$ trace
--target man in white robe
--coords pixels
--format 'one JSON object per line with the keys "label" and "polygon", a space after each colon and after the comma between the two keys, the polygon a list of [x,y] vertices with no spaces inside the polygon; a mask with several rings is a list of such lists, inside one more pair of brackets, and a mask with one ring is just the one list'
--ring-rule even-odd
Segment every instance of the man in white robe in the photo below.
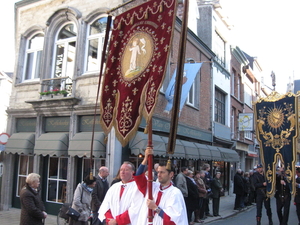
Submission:
{"label": "man in white robe", "polygon": [[142,202],[143,196],[138,190],[135,182],[133,176],[135,169],[133,164],[129,162],[124,162],[120,169],[120,175],[121,181],[116,183],[110,187],[105,197],[99,210],[99,217],[100,221],[106,220],[106,224],[111,225],[137,225],[138,214],[140,210]]}
{"label": "man in white robe", "polygon": [[158,225],[186,225],[188,224],[185,204],[183,196],[181,192],[178,188],[174,187],[172,183],[172,178],[174,175],[174,170],[167,170],[166,166],[161,164],[158,168],[158,182],[153,182],[153,200],[148,199],[147,186],[147,179],[143,172],[141,175],[141,171],[144,171],[145,166],[147,163],[147,159],[149,154],[153,154],[153,149],[148,147],[145,152],[145,157],[138,170],[135,180],[141,193],[145,196],[141,210],[140,209],[137,225],[144,225],[148,224],[148,209],[152,209],[154,218],[153,219],[153,224]]}

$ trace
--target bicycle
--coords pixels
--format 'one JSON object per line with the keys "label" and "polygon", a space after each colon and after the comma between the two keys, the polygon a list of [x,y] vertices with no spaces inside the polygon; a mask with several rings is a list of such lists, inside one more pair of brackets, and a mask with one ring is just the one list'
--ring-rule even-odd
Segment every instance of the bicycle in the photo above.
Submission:
{"label": "bicycle", "polygon": [[60,209],[58,214],[57,217],[57,225],[65,225],[69,224],[69,217],[66,213],[71,205],[70,203],[64,203]]}

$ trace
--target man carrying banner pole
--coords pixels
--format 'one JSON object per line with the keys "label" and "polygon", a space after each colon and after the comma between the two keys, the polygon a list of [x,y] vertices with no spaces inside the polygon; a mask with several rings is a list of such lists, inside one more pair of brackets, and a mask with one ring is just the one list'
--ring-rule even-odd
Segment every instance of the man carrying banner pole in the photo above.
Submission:
{"label": "man carrying banner pole", "polygon": [[[174,174],[174,167],[168,168],[167,164],[160,163],[158,169],[158,182],[153,182],[153,196],[153,200],[148,198],[146,185],[147,181],[147,178],[143,172],[147,164],[147,158],[151,155],[153,155],[153,149],[148,146],[145,152],[145,157],[139,167],[135,177],[135,180],[140,191],[145,197],[144,199],[145,203],[142,207],[146,208],[147,207],[154,211],[154,217],[153,224],[158,225],[186,225],[188,224],[185,204],[182,193],[178,188],[173,186],[172,181]],[[146,210],[142,208],[139,214],[138,225],[142,225],[146,224],[147,217]]]}
{"label": "man carrying banner pole", "polygon": [[[265,194],[265,198],[269,199],[276,192],[276,168],[279,163],[285,168],[285,179],[284,183],[287,189],[292,193],[289,194],[294,194],[296,189],[295,182],[295,164],[297,160],[297,140],[299,127],[298,122],[298,96],[292,93],[288,93],[284,95],[281,95],[274,91],[270,95],[264,98],[260,98],[254,105],[254,109],[256,126],[256,132],[257,138],[260,144],[260,155],[262,162],[260,171],[264,170],[266,173],[260,175],[261,190],[264,190]],[[261,215],[258,209],[257,218],[257,224],[260,224],[260,217]],[[271,217],[271,211],[266,206],[268,216]],[[274,224],[270,221],[269,219],[269,224]],[[255,188],[259,188],[257,184]],[[278,209],[282,207],[278,205]]]}

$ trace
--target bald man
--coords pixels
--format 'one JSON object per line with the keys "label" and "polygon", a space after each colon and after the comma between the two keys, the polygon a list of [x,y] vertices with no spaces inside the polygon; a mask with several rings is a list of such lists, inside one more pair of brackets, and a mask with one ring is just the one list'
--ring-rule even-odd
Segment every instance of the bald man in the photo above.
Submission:
{"label": "bald man", "polygon": [[107,179],[108,175],[109,175],[109,171],[107,167],[100,167],[99,170],[98,174],[96,178],[96,185],[93,190],[92,195],[92,200],[91,207],[92,205],[93,216],[92,225],[102,225],[103,223],[99,220],[98,215],[98,211],[106,194],[108,190],[109,186]]}

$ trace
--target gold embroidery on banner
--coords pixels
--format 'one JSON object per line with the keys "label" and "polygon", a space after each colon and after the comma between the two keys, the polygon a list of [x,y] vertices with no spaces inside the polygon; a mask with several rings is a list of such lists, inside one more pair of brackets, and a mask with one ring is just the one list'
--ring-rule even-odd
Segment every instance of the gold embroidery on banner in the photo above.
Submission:
{"label": "gold embroidery on banner", "polygon": [[170,25],[167,30],[167,33],[171,33],[172,31],[172,27]]}
{"label": "gold embroidery on banner", "polygon": [[112,102],[111,104],[111,99],[108,99],[106,106],[104,107],[103,118],[106,123],[109,123],[111,120],[113,116],[113,112],[112,114],[113,109]]}
{"label": "gold embroidery on banner", "polygon": [[133,100],[130,99],[128,95],[127,98],[122,104],[122,107],[121,112],[119,124],[120,132],[124,133],[123,134],[127,132],[132,125],[133,122],[131,116],[132,106]]}
{"label": "gold embroidery on banner", "polygon": [[272,183],[273,172],[272,171],[270,167],[270,164],[268,164],[268,169],[266,173],[267,181],[268,183]]}
{"label": "gold embroidery on banner", "polygon": [[135,94],[136,96],[136,94],[138,91],[137,87],[136,89],[135,87],[132,91],[134,96]]}
{"label": "gold embroidery on banner", "polygon": [[[257,122],[257,126],[260,134],[262,135],[265,140],[265,146],[268,147],[272,146],[276,150],[277,154],[285,145],[289,145],[290,143],[289,137],[294,129],[295,125],[295,115],[293,109],[293,105],[291,104],[284,103],[282,108],[278,108],[276,107],[267,109],[269,110],[266,113],[266,107],[260,108]],[[285,130],[282,129],[285,122],[285,116],[290,123],[290,128]],[[266,121],[268,126],[269,126],[271,131],[267,132],[262,129],[265,124]],[[280,131],[280,134],[273,134],[272,131]],[[263,116],[266,115],[266,118]]]}
{"label": "gold embroidery on banner", "polygon": [[155,72],[156,71],[156,67],[158,66],[154,65],[152,69],[152,72]]}
{"label": "gold embroidery on banner", "polygon": [[291,168],[289,162],[288,165],[285,171],[286,177],[287,177],[287,181],[290,183],[291,182],[293,178],[292,177],[292,173]]}
{"label": "gold embroidery on banner", "polygon": [[152,82],[151,85],[150,89],[147,94],[147,99],[145,104],[147,108],[151,107],[154,104],[155,100],[155,94],[157,90],[155,88],[155,83]]}
{"label": "gold embroidery on banner", "polygon": [[158,22],[160,23],[162,19],[162,16],[160,14],[157,19]]}
{"label": "gold embroidery on banner", "polygon": [[105,92],[108,92],[109,90],[109,86],[107,84],[104,89]]}
{"label": "gold embroidery on banner", "polygon": [[[131,13],[133,14],[128,13],[126,16],[126,18],[121,18],[120,21],[115,21],[115,24],[118,24],[116,28],[120,30],[121,26],[121,23],[124,22],[126,26],[127,25],[130,25],[132,22],[132,18],[134,17],[138,19],[139,20],[141,20],[148,17],[146,14],[148,14],[149,10],[154,16],[156,14],[163,13],[162,8],[163,10],[163,6],[168,7],[166,8],[171,8],[175,1],[173,0],[171,1],[161,1],[161,3],[159,6],[156,1],[155,3],[154,1],[153,7],[148,6],[146,9],[144,9],[143,13],[140,12],[141,15],[140,16],[135,12]],[[171,10],[168,12],[169,16],[171,16],[175,13],[173,12],[175,11]]]}

